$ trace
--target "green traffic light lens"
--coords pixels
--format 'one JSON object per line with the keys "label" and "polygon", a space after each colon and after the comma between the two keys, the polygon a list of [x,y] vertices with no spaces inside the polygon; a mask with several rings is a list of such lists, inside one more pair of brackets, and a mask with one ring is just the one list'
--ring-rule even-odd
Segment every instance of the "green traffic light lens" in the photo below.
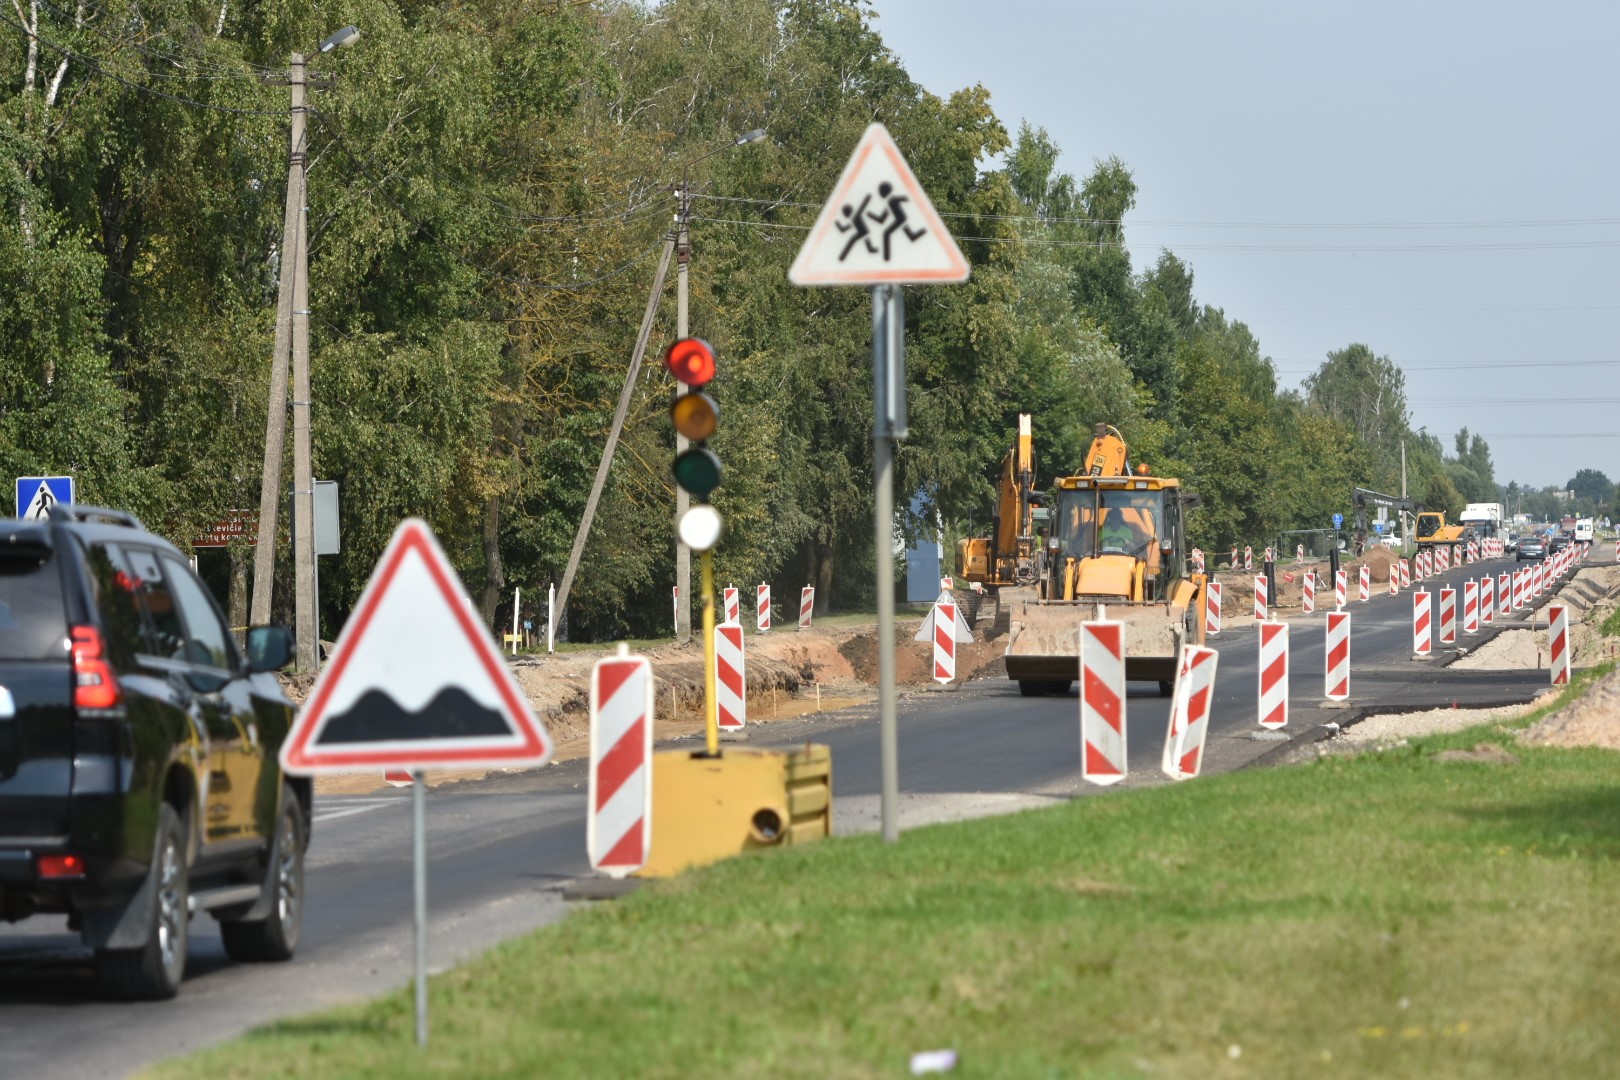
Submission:
{"label": "green traffic light lens", "polygon": [[695,442],[706,440],[714,434],[717,426],[718,410],[713,400],[703,393],[695,392],[677,397],[671,407],[671,416],[675,429],[684,437]]}
{"label": "green traffic light lens", "polygon": [[672,469],[677,484],[695,498],[704,499],[719,485],[722,471],[718,457],[704,447],[693,447],[675,458]]}

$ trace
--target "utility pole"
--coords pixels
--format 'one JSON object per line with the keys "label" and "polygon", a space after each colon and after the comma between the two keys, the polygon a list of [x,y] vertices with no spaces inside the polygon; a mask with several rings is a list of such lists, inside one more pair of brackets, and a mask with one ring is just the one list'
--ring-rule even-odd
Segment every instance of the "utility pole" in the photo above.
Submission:
{"label": "utility pole", "polygon": [[[1404,437],[1401,442],[1401,495],[1404,501],[1407,497],[1406,446]],[[1400,511],[1401,531],[1401,540],[1403,551],[1408,541],[1407,512],[1404,508]]]}
{"label": "utility pole", "polygon": [[[301,227],[303,222],[306,109],[306,67],[303,53],[292,53],[287,77],[290,91],[290,135],[284,228],[279,254],[280,262],[277,317],[272,361],[250,619],[252,625],[265,625],[271,621],[276,543],[281,492],[281,466],[285,440],[288,379],[294,305],[294,281],[302,248]],[[302,669],[302,645],[299,664]]]}
{"label": "utility pole", "polygon": [[[684,170],[678,194],[675,246],[677,270],[677,340],[689,336],[689,299],[688,288],[690,251],[688,225],[690,206],[689,168]],[[677,550],[676,583],[677,590],[676,631],[677,644],[687,644],[691,635],[691,549],[680,537],[677,529]],[[690,497],[684,488],[676,484],[676,522],[683,518],[690,505]],[[677,457],[689,448],[689,439],[676,432],[676,451]]]}

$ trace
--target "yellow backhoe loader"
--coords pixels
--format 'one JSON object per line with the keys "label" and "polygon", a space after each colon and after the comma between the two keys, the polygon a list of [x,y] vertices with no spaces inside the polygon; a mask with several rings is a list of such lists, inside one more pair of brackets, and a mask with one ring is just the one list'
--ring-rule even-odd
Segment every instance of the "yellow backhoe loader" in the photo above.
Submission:
{"label": "yellow backhoe loader", "polygon": [[1002,598],[1009,612],[1006,670],[1025,696],[1065,692],[1078,677],[1078,635],[1081,622],[1105,618],[1126,623],[1126,677],[1130,680],[1156,680],[1165,694],[1172,688],[1183,643],[1203,644],[1207,601],[1205,574],[1189,574],[1183,515],[1201,502],[1196,495],[1183,491],[1179,479],[1154,476],[1145,464],[1132,471],[1124,439],[1115,428],[1100,423],[1086,457],[1085,474],[1055,479],[1047,493],[1048,527],[1040,545],[1035,582],[1006,590]]}

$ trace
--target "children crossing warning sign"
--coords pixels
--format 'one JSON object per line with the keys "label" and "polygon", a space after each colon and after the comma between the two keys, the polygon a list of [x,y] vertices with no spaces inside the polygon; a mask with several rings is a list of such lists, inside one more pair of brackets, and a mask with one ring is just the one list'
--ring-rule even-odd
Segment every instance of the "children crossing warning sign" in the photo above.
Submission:
{"label": "children crossing warning sign", "polygon": [[285,771],[295,774],[381,769],[519,767],[545,764],[552,752],[550,740],[507,668],[454,571],[424,521],[409,518],[398,527],[283,746],[280,757]]}
{"label": "children crossing warning sign", "polygon": [[970,267],[884,125],[875,122],[866,129],[788,274],[794,285],[811,286],[952,283],[968,280]]}

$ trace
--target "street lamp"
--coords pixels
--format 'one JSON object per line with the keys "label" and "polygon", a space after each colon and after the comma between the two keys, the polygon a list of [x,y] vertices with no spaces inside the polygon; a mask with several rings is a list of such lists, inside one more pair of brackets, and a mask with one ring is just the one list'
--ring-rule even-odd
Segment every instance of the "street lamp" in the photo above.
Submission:
{"label": "street lamp", "polygon": [[[289,56],[290,128],[287,189],[280,263],[277,319],[268,408],[252,603],[250,621],[259,625],[270,621],[287,399],[289,354],[292,379],[293,450],[294,587],[296,662],[298,671],[314,673],[319,663],[315,607],[315,572],[309,343],[306,116],[307,61],[302,51]],[[321,41],[317,50],[322,54],[351,44],[361,37],[358,28],[350,24]]]}
{"label": "street lamp", "polygon": [[[690,252],[688,226],[690,211],[690,171],[692,166],[735,147],[762,141],[767,135],[766,129],[755,128],[724,144],[687,161],[683,166],[679,189],[676,219],[677,303],[677,340],[689,337],[689,308],[688,291]],[[676,576],[677,600],[676,641],[683,644],[689,640],[691,631],[690,546],[678,536]],[[689,498],[685,489],[676,485],[677,503],[675,521],[682,521],[689,507]],[[677,454],[683,453],[689,448],[689,440],[677,432],[676,441]]]}

